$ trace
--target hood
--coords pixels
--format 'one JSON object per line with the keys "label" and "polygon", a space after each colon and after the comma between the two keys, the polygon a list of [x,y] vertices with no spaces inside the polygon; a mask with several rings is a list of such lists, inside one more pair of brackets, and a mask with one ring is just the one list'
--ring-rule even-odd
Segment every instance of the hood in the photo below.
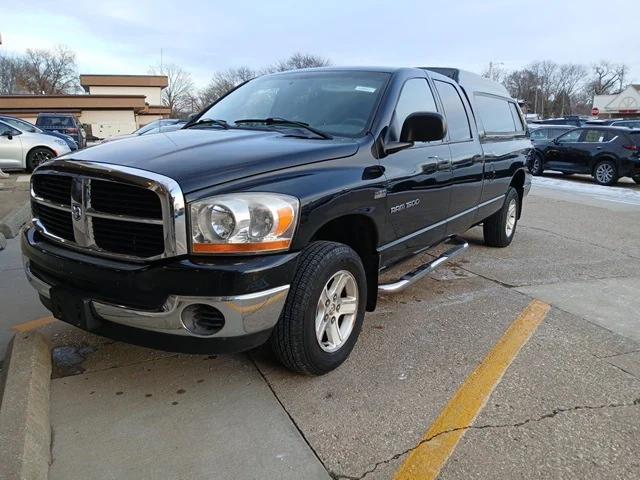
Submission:
{"label": "hood", "polygon": [[276,131],[197,129],[187,129],[165,133],[138,136],[101,144],[64,156],[65,160],[79,160],[115,164],[146,170],[172,178],[179,183],[185,194],[204,188],[240,178],[320,161],[350,156],[357,152],[359,144],[355,139],[313,139],[291,137]]}

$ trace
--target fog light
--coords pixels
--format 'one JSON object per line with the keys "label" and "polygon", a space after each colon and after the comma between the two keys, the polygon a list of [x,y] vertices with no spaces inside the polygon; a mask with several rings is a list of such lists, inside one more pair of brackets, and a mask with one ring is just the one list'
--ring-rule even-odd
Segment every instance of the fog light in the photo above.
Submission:
{"label": "fog light", "polygon": [[224,315],[217,308],[204,304],[195,304],[187,307],[182,311],[181,316],[182,322],[185,328],[192,334],[200,336],[210,336],[221,330],[224,326],[225,322]]}

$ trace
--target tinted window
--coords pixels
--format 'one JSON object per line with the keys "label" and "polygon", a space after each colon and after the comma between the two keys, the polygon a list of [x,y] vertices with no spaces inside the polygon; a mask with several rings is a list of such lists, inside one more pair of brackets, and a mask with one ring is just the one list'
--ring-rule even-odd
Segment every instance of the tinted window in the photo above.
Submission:
{"label": "tinted window", "polygon": [[36,133],[40,133],[41,130],[29,123],[20,119],[14,118],[3,117],[2,122],[10,125],[16,128],[27,132]]}
{"label": "tinted window", "polygon": [[410,114],[417,112],[436,112],[437,110],[433,94],[426,79],[410,79],[404,85],[396,107],[394,119],[394,127],[396,138],[399,138],[403,123]]}
{"label": "tinted window", "polygon": [[75,127],[75,123],[73,117],[63,116],[43,116],[37,118],[37,124],[52,127],[72,128]]}
{"label": "tinted window", "polygon": [[12,135],[17,135],[22,133],[9,125],[3,122],[0,122],[0,133],[6,132],[7,131],[11,132]]}
{"label": "tinted window", "polygon": [[549,129],[540,128],[538,129],[532,130],[530,134],[530,138],[534,140],[545,140],[549,138]]}
{"label": "tinted window", "polygon": [[[200,119],[220,119],[232,124],[237,120],[279,117],[294,121],[303,122],[322,131],[335,135],[353,137],[362,135],[366,130],[374,113],[375,108],[389,78],[389,74],[377,72],[335,71],[292,73],[262,76],[250,81],[232,92],[206,111]],[[256,124],[254,128],[265,128],[264,124]],[[279,126],[274,128],[287,128]]]}
{"label": "tinted window", "polygon": [[453,85],[442,81],[435,81],[436,88],[442,101],[447,121],[447,125],[450,141],[461,141],[470,139],[471,137],[469,122],[464,105],[457,91]]}
{"label": "tinted window", "polygon": [[583,137],[581,141],[588,143],[598,143],[607,142],[612,139],[614,135],[609,132],[601,130],[594,130],[590,129],[585,132]]}
{"label": "tinted window", "polygon": [[579,128],[575,130],[569,131],[569,132],[557,138],[560,143],[562,143],[577,142],[579,139],[582,132]]}
{"label": "tinted window", "polygon": [[478,112],[483,124],[485,132],[490,133],[514,133],[516,128],[508,101],[500,98],[483,95],[476,95],[476,100],[478,108]]}
{"label": "tinted window", "polygon": [[517,131],[524,131],[524,127],[523,126],[521,117],[517,107],[514,103],[509,102],[509,105],[514,123]]}
{"label": "tinted window", "polygon": [[549,136],[549,138],[554,138],[568,131],[568,129],[556,128],[552,129],[550,129]]}

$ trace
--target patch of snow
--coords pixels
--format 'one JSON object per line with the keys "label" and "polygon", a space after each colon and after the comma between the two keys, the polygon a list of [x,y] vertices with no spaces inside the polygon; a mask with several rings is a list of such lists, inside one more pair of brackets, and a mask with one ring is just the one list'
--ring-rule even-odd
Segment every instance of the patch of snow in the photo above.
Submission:
{"label": "patch of snow", "polygon": [[533,177],[533,188],[539,187],[562,191],[579,195],[583,195],[605,201],[640,206],[640,189],[633,185],[626,187],[619,187],[613,186],[609,187],[596,184],[585,183],[568,179],[564,179],[545,177]]}

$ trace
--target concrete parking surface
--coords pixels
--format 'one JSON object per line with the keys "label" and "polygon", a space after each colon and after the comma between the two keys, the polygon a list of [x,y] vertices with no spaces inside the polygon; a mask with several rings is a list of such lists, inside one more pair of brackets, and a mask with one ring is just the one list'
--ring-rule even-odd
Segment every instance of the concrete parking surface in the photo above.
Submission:
{"label": "concrete parking surface", "polygon": [[[381,298],[377,312],[367,315],[361,336],[349,360],[340,368],[320,378],[295,375],[279,366],[266,348],[242,355],[190,356],[144,349],[89,335],[60,322],[47,319],[18,328],[39,328],[55,345],[51,412],[53,439],[50,479],[287,478],[392,479],[409,457],[420,455],[426,444],[444,443],[444,435],[425,439],[425,434],[457,396],[456,392],[487,362],[486,358],[535,298],[551,307],[535,328],[494,386],[486,389],[488,399],[472,422],[457,429],[463,433],[442,459],[442,468],[433,475],[401,476],[397,478],[580,478],[640,479],[640,298],[640,186],[626,182],[614,188],[599,187],[580,176],[564,178],[552,174],[535,180],[513,243],[507,250],[484,247],[479,227],[465,236],[472,246],[467,255],[400,294]],[[4,286],[2,304],[20,301],[33,305],[33,293]],[[2,330],[39,317],[35,310],[3,317]],[[464,399],[455,405],[462,417],[469,414]],[[19,253],[9,248],[0,258],[11,258],[12,266]]]}

